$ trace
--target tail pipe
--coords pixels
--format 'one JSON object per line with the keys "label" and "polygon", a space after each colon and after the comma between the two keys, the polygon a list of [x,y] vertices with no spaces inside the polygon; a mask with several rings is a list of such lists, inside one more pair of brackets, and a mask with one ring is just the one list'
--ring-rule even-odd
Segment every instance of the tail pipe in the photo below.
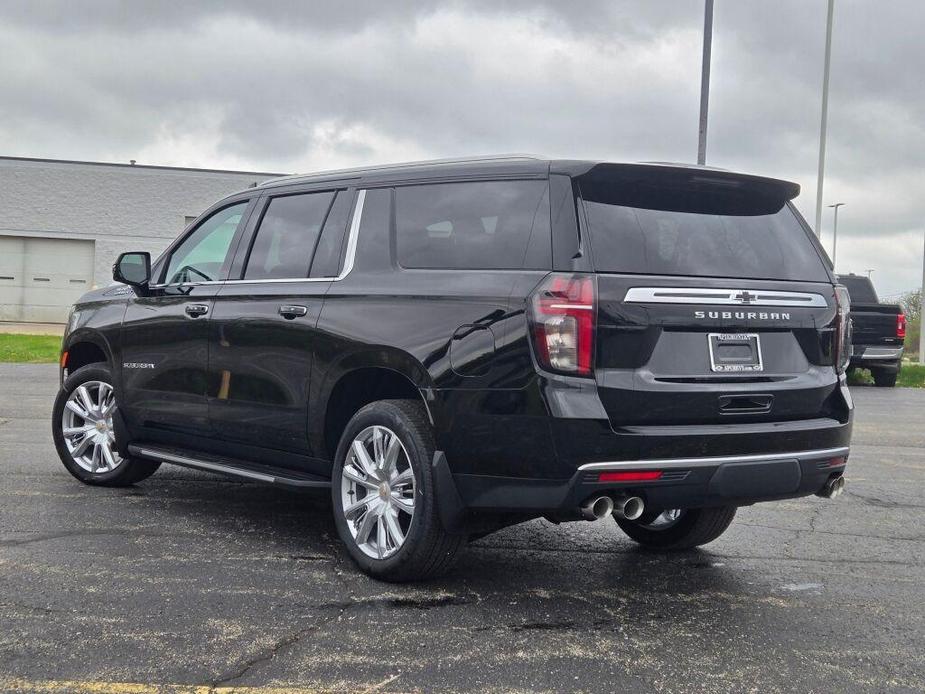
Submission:
{"label": "tail pipe", "polygon": [[846,485],[846,479],[841,475],[837,475],[829,478],[823,486],[816,494],[821,497],[831,499],[838,497],[843,492]]}
{"label": "tail pipe", "polygon": [[637,496],[628,496],[617,498],[614,502],[613,515],[619,518],[629,520],[635,520],[641,517],[644,511],[645,505],[643,499]]}
{"label": "tail pipe", "polygon": [[603,495],[598,497],[593,497],[584,503],[580,508],[582,517],[588,520],[599,520],[611,514],[614,510],[614,504],[612,499],[608,496]]}

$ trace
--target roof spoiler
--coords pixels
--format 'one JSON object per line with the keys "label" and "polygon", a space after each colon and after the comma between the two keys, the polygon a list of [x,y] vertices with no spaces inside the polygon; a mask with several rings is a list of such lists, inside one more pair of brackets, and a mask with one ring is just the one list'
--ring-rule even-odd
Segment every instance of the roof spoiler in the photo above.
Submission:
{"label": "roof spoiler", "polygon": [[600,180],[609,180],[614,183],[650,185],[655,184],[681,187],[691,189],[701,189],[717,192],[723,190],[747,192],[779,200],[781,204],[796,197],[800,192],[799,184],[784,180],[727,171],[721,169],[679,164],[657,164],[651,163],[637,164],[597,163],[578,176],[579,180],[584,178]]}

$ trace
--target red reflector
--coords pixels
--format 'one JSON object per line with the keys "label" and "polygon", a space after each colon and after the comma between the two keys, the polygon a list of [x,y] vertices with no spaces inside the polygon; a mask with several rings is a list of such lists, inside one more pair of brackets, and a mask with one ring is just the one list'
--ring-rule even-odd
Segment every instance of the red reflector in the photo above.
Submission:
{"label": "red reflector", "polygon": [[835,467],[842,466],[846,464],[846,458],[843,456],[839,457],[836,457],[829,460],[829,467]]}
{"label": "red reflector", "polygon": [[656,480],[662,478],[663,471],[621,471],[619,472],[604,472],[600,473],[598,482],[624,482],[647,481]]}

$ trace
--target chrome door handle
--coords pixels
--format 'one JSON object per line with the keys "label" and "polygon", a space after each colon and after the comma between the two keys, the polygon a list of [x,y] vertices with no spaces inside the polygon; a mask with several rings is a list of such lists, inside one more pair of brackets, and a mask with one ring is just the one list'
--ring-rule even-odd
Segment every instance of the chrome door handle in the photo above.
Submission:
{"label": "chrome door handle", "polygon": [[306,306],[298,305],[281,305],[278,310],[278,313],[285,318],[290,320],[295,318],[305,316],[309,310]]}
{"label": "chrome door handle", "polygon": [[196,317],[201,316],[207,313],[209,309],[208,305],[202,304],[190,304],[185,307],[185,313],[191,317]]}

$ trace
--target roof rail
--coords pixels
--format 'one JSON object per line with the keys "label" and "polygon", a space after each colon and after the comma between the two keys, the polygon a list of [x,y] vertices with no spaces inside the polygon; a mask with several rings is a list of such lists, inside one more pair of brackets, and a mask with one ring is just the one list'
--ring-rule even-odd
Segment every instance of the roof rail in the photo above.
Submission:
{"label": "roof rail", "polygon": [[389,164],[338,169],[302,174],[294,174],[271,179],[260,183],[257,187],[269,187],[319,178],[342,177],[368,172],[394,170],[422,166],[433,166],[494,161],[511,161],[524,160],[547,161],[547,158],[535,154],[512,154],[487,155],[414,161]]}

